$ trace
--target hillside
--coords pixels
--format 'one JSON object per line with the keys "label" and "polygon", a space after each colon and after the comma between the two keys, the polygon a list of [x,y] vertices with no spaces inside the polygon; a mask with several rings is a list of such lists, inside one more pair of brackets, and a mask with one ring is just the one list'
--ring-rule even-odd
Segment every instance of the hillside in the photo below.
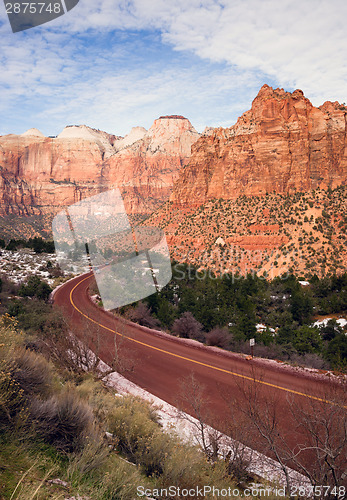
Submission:
{"label": "hillside", "polygon": [[200,268],[207,267],[218,274],[228,272],[244,274],[253,270],[270,278],[292,271],[297,275],[340,273],[346,269],[347,201],[347,186],[341,186],[333,190],[315,190],[291,195],[271,194],[264,196],[241,196],[233,200],[210,200],[199,207],[180,208],[169,202],[147,222],[161,227],[166,233],[172,256],[175,260],[188,262]]}
{"label": "hillside", "polygon": [[233,127],[208,130],[192,147],[192,154],[188,165],[182,168],[169,201],[150,218],[150,222],[165,229],[173,258],[210,269],[219,274],[225,272],[244,273],[254,270],[271,278],[291,270],[300,275],[342,272],[346,269],[346,252],[344,243],[346,235],[346,197],[347,161],[346,124],[347,108],[337,102],[327,102],[318,108],[314,107],[299,89],[291,93],[264,85],[253,102],[250,110],[244,113]]}

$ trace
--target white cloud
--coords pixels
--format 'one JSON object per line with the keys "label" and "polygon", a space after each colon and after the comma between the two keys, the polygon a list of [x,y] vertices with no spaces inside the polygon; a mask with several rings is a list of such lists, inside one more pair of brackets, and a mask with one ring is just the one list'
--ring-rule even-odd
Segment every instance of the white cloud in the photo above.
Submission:
{"label": "white cloud", "polygon": [[302,88],[307,96],[313,99],[315,104],[320,104],[327,99],[335,99],[346,100],[347,59],[345,55],[347,43],[347,32],[344,21],[347,15],[347,3],[343,0],[334,0],[330,2],[323,0],[266,0],[189,0],[178,0],[171,2],[164,0],[139,0],[127,1],[101,0],[97,6],[92,2],[78,6],[71,13],[71,18],[56,20],[62,24],[67,21],[70,30],[82,31],[91,27],[96,30],[111,29],[160,29],[163,41],[170,44],[178,51],[191,51],[200,57],[215,62],[224,62],[237,66],[240,70],[251,69],[260,71],[278,81],[281,86]]}
{"label": "white cloud", "polygon": [[[132,126],[139,125],[149,128],[157,117],[164,114],[185,114],[198,130],[202,131],[207,124],[214,126],[221,125],[230,126],[240,113],[250,106],[244,93],[250,82],[255,80],[249,71],[244,75],[239,75],[229,68],[216,74],[210,74],[204,70],[174,67],[157,72],[125,71],[116,76],[105,75],[98,78],[92,86],[89,82],[72,84],[57,104],[46,109],[41,113],[41,117],[51,122],[57,122],[64,126],[69,115],[69,124],[87,123],[116,134],[126,134]],[[228,106],[225,96],[237,95],[239,100],[238,106]],[[254,86],[259,88],[260,82]],[[218,89],[217,97],[214,89]]]}
{"label": "white cloud", "polygon": [[[25,110],[22,120],[36,118],[40,123],[46,121],[51,133],[59,132],[52,124],[63,126],[67,122],[81,122],[125,134],[131,125],[142,124],[148,127],[158,114],[178,113],[187,115],[196,127],[231,124],[241,112],[248,108],[259,87],[266,82],[289,88],[301,88],[316,106],[329,99],[347,101],[347,61],[345,55],[347,36],[344,24],[347,12],[347,3],[343,0],[328,2],[321,0],[219,0],[176,0],[172,2],[161,0],[100,0],[96,2],[90,0],[81,2],[66,15],[42,27],[14,35],[10,31],[4,11],[0,11],[2,43],[0,62],[2,69],[0,76],[1,93],[0,108],[5,123],[20,119],[21,107]],[[168,59],[157,61],[153,43],[156,36],[163,41],[162,49],[169,54]],[[105,37],[105,45],[101,50],[97,41]],[[176,52],[170,54],[170,46]]]}
{"label": "white cloud", "polygon": [[[345,55],[347,43],[347,32],[342,20],[346,19],[347,5],[345,1],[336,0],[332,2],[307,0],[299,2],[291,0],[271,1],[250,0],[246,1],[234,0],[230,2],[223,2],[225,9],[199,9],[198,15],[194,15],[194,8],[188,8],[173,19],[168,30],[164,35],[164,40],[170,43],[179,50],[193,50],[198,56],[214,61],[224,61],[231,64],[235,64],[241,69],[257,69],[272,76],[283,86],[301,86],[305,93],[321,103],[324,99],[346,98],[347,88],[346,82],[347,60]],[[206,27],[210,19],[210,30]]]}

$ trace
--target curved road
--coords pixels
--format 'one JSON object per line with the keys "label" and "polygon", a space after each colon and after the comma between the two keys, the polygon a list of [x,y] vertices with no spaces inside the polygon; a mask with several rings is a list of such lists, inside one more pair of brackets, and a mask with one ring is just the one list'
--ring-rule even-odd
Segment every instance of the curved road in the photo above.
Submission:
{"label": "curved road", "polygon": [[[227,433],[232,423],[241,418],[240,408],[247,403],[245,396],[250,397],[259,397],[265,409],[271,399],[275,403],[279,429],[289,444],[294,445],[299,440],[298,425],[291,416],[288,401],[307,407],[318,402],[323,405],[331,405],[329,394],[335,384],[322,375],[307,374],[300,370],[291,370],[278,364],[255,359],[248,361],[241,355],[203,346],[197,343],[180,339],[122,320],[96,306],[89,297],[88,288],[94,279],[92,273],[73,279],[56,290],[54,296],[54,304],[63,308],[65,317],[69,317],[76,334],[96,352],[103,361],[110,364],[115,357],[119,360],[125,377],[162,399],[176,406],[180,401],[186,411],[193,413],[186,400],[182,400],[182,380],[194,373],[195,379],[203,389],[203,398],[208,422],[223,431]],[[267,453],[263,443],[243,429],[243,436],[246,443],[261,452]],[[192,388],[192,400],[197,393],[196,388]]]}

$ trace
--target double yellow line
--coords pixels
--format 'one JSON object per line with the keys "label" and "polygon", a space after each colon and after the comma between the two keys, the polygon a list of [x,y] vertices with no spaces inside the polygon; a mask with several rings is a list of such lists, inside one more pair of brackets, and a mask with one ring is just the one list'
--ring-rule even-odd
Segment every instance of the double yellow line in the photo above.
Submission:
{"label": "double yellow line", "polygon": [[254,378],[224,369],[186,357],[159,348],[130,337],[128,337],[119,332],[101,324],[82,312],[76,305],[73,299],[73,293],[77,287],[91,276],[87,276],[76,284],[72,289],[70,293],[70,302],[75,310],[84,317],[90,321],[106,330],[122,337],[126,337],[130,341],[148,348],[189,362],[198,365],[203,366],[208,368],[253,382],[290,393],[329,404],[336,405],[337,403],[305,393],[297,391],[266,382],[262,380]]}

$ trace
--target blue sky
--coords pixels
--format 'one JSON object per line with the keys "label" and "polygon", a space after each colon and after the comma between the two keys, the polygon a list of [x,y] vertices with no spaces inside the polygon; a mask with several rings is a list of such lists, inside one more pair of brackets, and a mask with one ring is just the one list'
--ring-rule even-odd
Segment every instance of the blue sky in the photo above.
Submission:
{"label": "blue sky", "polygon": [[169,114],[183,114],[201,132],[205,126],[231,126],[240,114],[249,108],[260,87],[265,83],[290,90],[301,88],[314,105],[319,105],[328,100],[347,101],[347,31],[345,27],[347,5],[346,1],[298,0],[176,0],[172,2],[161,0],[80,0],[79,4],[67,14],[47,24],[16,34],[11,32],[3,3],[0,4],[1,67],[0,80],[0,134],[21,133],[32,127],[37,127],[46,135],[57,135],[66,125],[85,124],[118,135],[125,135],[134,126],[140,125],[149,128],[157,116]]}

